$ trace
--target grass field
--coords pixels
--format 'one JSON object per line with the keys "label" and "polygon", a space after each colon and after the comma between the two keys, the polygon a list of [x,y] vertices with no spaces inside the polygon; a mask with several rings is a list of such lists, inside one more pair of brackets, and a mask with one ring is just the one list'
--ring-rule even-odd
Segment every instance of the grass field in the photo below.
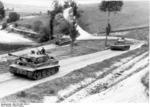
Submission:
{"label": "grass field", "polygon": [[9,52],[16,51],[22,49],[24,49],[31,46],[32,45],[25,45],[11,44],[6,44],[0,43],[0,54],[8,53]]}
{"label": "grass field", "polygon": [[[124,4],[122,9],[121,12],[120,12],[116,14],[112,13],[111,16],[111,21],[112,29],[118,29],[126,27],[131,27],[143,25],[148,25],[149,23],[149,4],[148,2],[150,1],[124,1]],[[98,4],[88,4],[86,5],[81,5],[80,4],[79,9],[83,11],[82,15],[79,22],[81,23],[81,27],[82,27],[87,31],[91,33],[97,33],[101,31],[104,31],[106,26],[107,20],[107,14],[103,12],[99,11]]]}
{"label": "grass field", "polygon": [[49,20],[49,16],[45,14],[44,14],[40,16],[36,16],[32,18],[20,20],[16,22],[20,25],[31,25],[31,26],[35,23],[33,22],[40,21],[44,24],[42,25],[48,26],[49,22],[48,24]]}
{"label": "grass field", "polygon": [[[143,28],[145,29],[133,30],[124,35],[123,36],[127,38],[131,38],[139,40],[141,40],[149,42],[149,28]],[[119,36],[119,35],[115,35],[118,36]],[[121,37],[122,36],[120,36],[120,37]]]}
{"label": "grass field", "polygon": [[[120,12],[116,14],[112,13],[111,16],[111,20],[112,30],[114,29],[118,29],[126,27],[131,27],[138,26],[149,25],[149,5],[148,1],[124,1],[124,4],[122,9],[121,12]],[[93,33],[98,33],[104,31],[105,31],[105,29],[107,21],[107,14],[99,10],[98,6],[100,5],[98,4],[80,4],[78,9],[82,11],[82,14],[80,18],[79,19],[78,24],[84,29],[88,32]],[[45,14],[43,14],[43,15],[32,18],[21,20],[16,22],[21,25],[29,25],[33,26],[33,24],[35,21],[39,21],[39,20],[43,22],[44,26],[48,26],[49,24],[49,16]]]}

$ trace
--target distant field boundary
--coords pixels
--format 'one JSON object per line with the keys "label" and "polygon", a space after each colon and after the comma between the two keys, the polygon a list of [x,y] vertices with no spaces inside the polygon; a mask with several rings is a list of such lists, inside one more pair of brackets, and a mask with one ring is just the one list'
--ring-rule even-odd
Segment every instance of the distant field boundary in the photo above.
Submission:
{"label": "distant field boundary", "polygon": [[[124,28],[113,30],[112,29],[111,33],[122,32],[134,30],[140,29],[149,28],[149,26],[138,26],[136,27],[130,27]],[[106,32],[104,30],[103,32],[99,32],[99,34],[104,33]]]}

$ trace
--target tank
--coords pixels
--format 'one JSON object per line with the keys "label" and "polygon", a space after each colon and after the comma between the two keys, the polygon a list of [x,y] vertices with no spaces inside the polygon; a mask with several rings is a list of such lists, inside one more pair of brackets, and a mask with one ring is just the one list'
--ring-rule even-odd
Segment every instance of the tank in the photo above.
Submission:
{"label": "tank", "polygon": [[59,61],[57,60],[53,57],[48,55],[49,54],[39,53],[31,53],[25,56],[19,56],[11,54],[8,55],[11,56],[16,57],[15,61],[9,66],[9,69],[10,73],[11,73],[18,76],[23,76],[29,78],[29,79],[38,80],[49,76],[52,75],[56,74],[59,70]]}
{"label": "tank", "polygon": [[130,45],[125,42],[127,41],[123,38],[119,39],[114,43],[115,44],[110,45],[110,49],[113,50],[118,50],[122,51],[129,50],[130,49]]}
{"label": "tank", "polygon": [[71,40],[68,38],[60,38],[62,39],[57,39],[55,42],[56,45],[61,46],[65,45],[70,44]]}

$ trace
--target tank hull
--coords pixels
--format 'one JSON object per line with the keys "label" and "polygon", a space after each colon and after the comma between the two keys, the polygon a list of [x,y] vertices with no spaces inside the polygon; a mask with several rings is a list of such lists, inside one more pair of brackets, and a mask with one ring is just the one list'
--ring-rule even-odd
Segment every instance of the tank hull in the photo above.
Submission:
{"label": "tank hull", "polygon": [[61,39],[55,42],[56,45],[60,46],[67,45],[71,43],[70,39],[64,38],[65,39]]}
{"label": "tank hull", "polygon": [[59,71],[59,67],[61,66],[57,65],[49,67],[35,69],[33,68],[27,68],[29,69],[16,65],[11,65],[9,68],[10,73],[15,74],[13,75],[25,77],[33,80],[38,80],[55,74]]}
{"label": "tank hull", "polygon": [[118,50],[122,51],[129,50],[130,49],[130,45],[111,45],[110,48],[112,50]]}

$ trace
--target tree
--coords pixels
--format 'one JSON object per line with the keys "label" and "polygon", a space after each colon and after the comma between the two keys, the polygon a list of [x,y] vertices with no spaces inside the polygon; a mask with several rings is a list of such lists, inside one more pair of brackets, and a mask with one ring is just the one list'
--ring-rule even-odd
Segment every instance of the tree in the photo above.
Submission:
{"label": "tree", "polygon": [[43,26],[40,28],[39,35],[40,37],[39,42],[47,42],[49,39],[50,32],[48,27]]}
{"label": "tree", "polygon": [[77,19],[78,15],[78,7],[76,2],[72,0],[70,6],[71,4],[71,6],[73,9],[73,17],[74,15]]}
{"label": "tree", "polygon": [[74,43],[75,42],[77,37],[79,34],[78,29],[77,31],[76,26],[77,28],[76,23],[72,23],[71,25],[70,23],[70,31],[71,45],[71,53],[73,49]]}
{"label": "tree", "polygon": [[106,35],[105,46],[107,46],[107,35],[108,37],[111,31],[110,17],[110,13],[113,12],[115,13],[121,11],[123,5],[123,1],[101,1],[103,2],[99,5],[99,9],[104,12],[107,12],[107,20]]}
{"label": "tree", "polygon": [[2,30],[7,28],[7,22],[3,22],[2,25],[1,31]]}
{"label": "tree", "polygon": [[5,16],[5,10],[3,9],[1,10],[0,11],[0,20],[2,20]]}
{"label": "tree", "polygon": [[58,0],[54,0],[51,7],[52,7],[52,10],[49,11],[50,16],[50,20],[49,24],[50,28],[50,33],[51,37],[50,35],[51,38],[49,39],[51,39],[55,38],[53,37],[54,31],[54,21],[56,14],[60,13],[61,11],[62,13],[62,8],[59,4]]}
{"label": "tree", "polygon": [[9,15],[9,17],[7,21],[8,21],[8,23],[14,22],[20,19],[20,15],[16,12],[10,12]]}
{"label": "tree", "polygon": [[60,13],[55,16],[54,26],[55,24],[54,30],[55,34],[63,34],[68,35],[69,33],[69,28],[70,28],[69,24],[64,18],[62,14],[63,13]]}
{"label": "tree", "polygon": [[67,1],[70,3],[67,3],[71,6],[69,7],[68,8],[64,10],[64,17],[68,23],[69,25],[69,33],[71,41],[71,45],[70,43],[71,48],[71,52],[72,52],[74,44],[74,42],[75,42],[77,37],[79,34],[79,33],[76,28],[77,26],[76,22],[77,24],[77,7],[76,2],[75,2],[72,0]]}
{"label": "tree", "polygon": [[5,11],[3,3],[0,1],[0,20],[2,20],[5,16]]}
{"label": "tree", "polygon": [[68,0],[64,2],[63,8],[65,9],[71,7],[72,7],[73,11],[73,17],[74,15],[77,19],[80,15],[79,14],[77,3],[73,0]]}
{"label": "tree", "polygon": [[64,8],[65,9],[70,7],[69,1],[64,1],[63,9]]}

